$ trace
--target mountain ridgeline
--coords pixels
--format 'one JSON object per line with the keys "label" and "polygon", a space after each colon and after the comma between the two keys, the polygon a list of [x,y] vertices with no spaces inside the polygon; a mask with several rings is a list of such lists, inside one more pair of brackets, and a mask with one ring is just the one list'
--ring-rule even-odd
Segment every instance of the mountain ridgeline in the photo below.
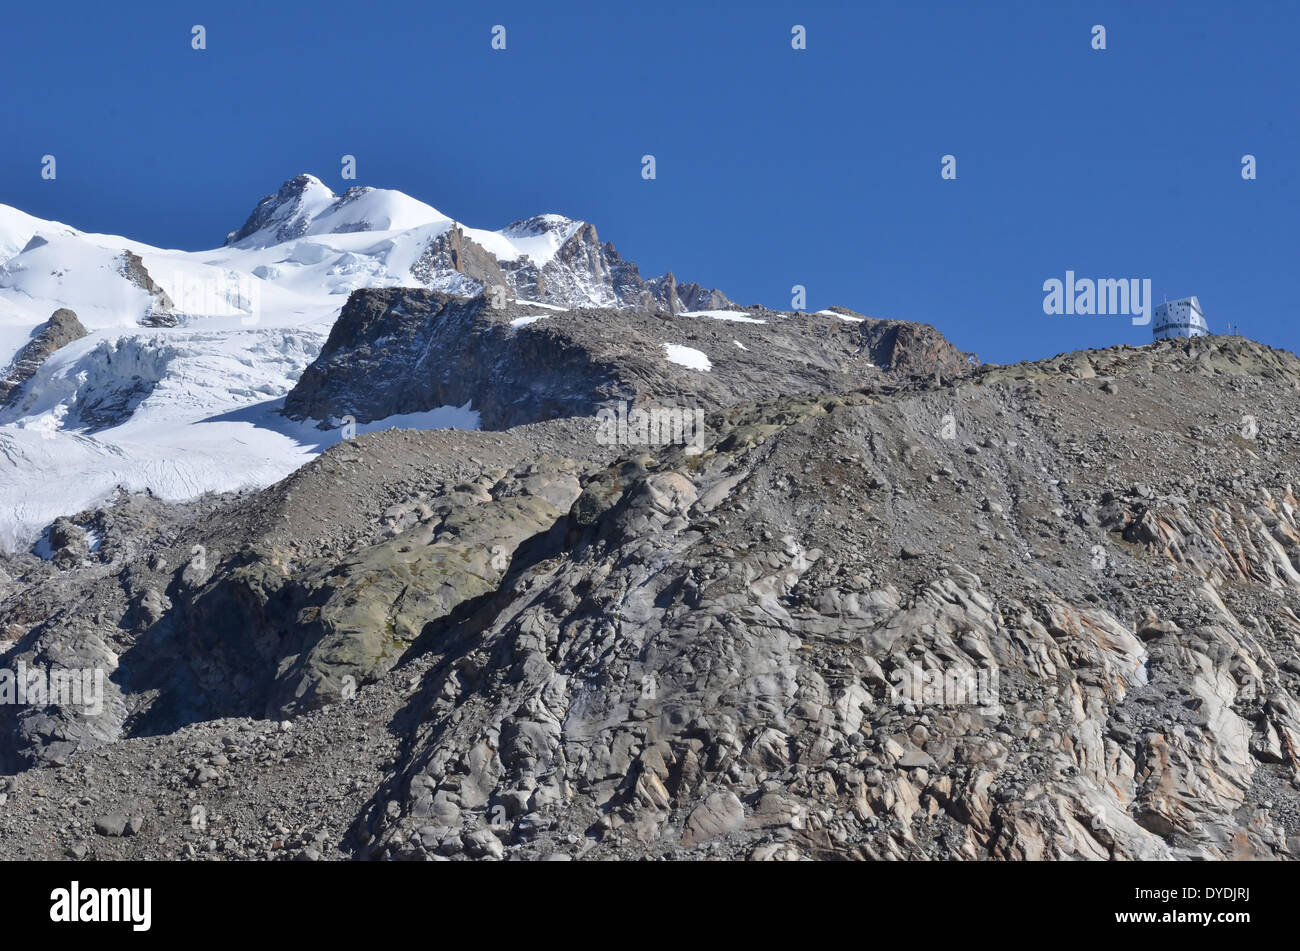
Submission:
{"label": "mountain ridgeline", "polygon": [[[496,429],[561,417],[589,416],[614,403],[715,408],[770,393],[835,392],[893,376],[952,374],[967,370],[967,358],[930,326],[868,318],[843,308],[817,314],[782,313],[758,308],[679,315],[658,311],[583,308],[559,312],[518,301],[495,306],[489,295],[469,298],[413,289],[373,289],[353,292],[320,353],[286,398],[285,411],[291,418],[336,421],[348,415],[361,422],[472,402],[484,428]],[[709,370],[685,369],[668,359],[670,346],[686,346],[708,358]]]}
{"label": "mountain ridgeline", "polygon": [[[444,289],[454,286],[457,275],[473,283],[461,290],[506,288],[512,296],[563,307],[592,306],[680,312],[733,306],[726,294],[691,282],[679,283],[672,273],[645,280],[634,263],[623,259],[611,243],[600,241],[594,224],[548,213],[515,222],[496,232],[477,231],[445,219],[428,234],[418,234],[414,260],[407,271],[408,282]],[[339,197],[312,175],[300,175],[284,183],[277,193],[264,197],[241,228],[227,236],[226,246],[248,249],[283,244],[306,236],[392,230],[425,218],[407,197],[355,185]]]}

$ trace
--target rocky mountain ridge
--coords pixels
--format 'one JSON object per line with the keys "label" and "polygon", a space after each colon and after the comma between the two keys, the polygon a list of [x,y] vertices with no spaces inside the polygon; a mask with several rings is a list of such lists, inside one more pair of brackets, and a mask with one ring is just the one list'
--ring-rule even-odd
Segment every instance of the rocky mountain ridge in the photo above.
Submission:
{"label": "rocky mountain ridge", "polygon": [[[905,376],[958,372],[967,368],[965,357],[931,326],[866,318],[842,308],[835,314],[784,313],[757,308],[678,315],[658,311],[581,309],[561,312],[506,300],[497,306],[488,295],[470,299],[414,289],[369,289],[352,293],[321,352],[285,399],[289,418],[337,421],[348,415],[361,422],[472,402],[484,428],[497,429],[559,417],[590,416],[616,403],[714,409],[770,393],[838,391],[881,378],[885,370]],[[675,346],[701,355],[708,368],[674,362]]]}

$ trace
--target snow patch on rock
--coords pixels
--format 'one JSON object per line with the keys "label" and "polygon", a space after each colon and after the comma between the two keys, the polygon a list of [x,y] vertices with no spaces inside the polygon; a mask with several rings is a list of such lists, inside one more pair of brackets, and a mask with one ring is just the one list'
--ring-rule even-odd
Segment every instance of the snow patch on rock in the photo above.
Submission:
{"label": "snow patch on rock", "polygon": [[670,362],[692,369],[705,372],[709,372],[712,368],[711,362],[707,355],[700,350],[682,345],[670,344],[665,343],[666,358]]}

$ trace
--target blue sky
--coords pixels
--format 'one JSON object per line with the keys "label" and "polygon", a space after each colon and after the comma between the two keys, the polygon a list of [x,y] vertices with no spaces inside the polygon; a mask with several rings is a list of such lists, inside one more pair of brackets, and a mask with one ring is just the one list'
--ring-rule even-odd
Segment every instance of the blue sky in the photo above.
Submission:
{"label": "blue sky", "polygon": [[[986,360],[1008,362],[1088,346],[1148,342],[1150,330],[1121,317],[1045,316],[1042,284],[1051,277],[1151,278],[1156,299],[1199,294],[1213,330],[1232,322],[1262,342],[1300,351],[1293,283],[1298,270],[1300,5],[1293,2],[1024,2],[684,3],[277,3],[10,4],[2,20],[0,202],[83,228],[187,250],[216,246],[284,179],[308,170],[341,192],[340,156],[358,157],[358,183],[400,189],[474,226],[492,228],[547,210],[589,220],[649,277],[667,271],[723,289],[740,303],[789,308],[792,284],[805,285],[810,310],[840,303],[870,315],[928,321]],[[207,51],[190,49],[191,25],[207,27]],[[42,181],[40,159],[55,154],[58,179]],[[1107,27],[1107,50],[1090,48],[1094,23]],[[656,156],[657,179],[641,179],[641,155]],[[1243,181],[1241,159],[1255,154],[1259,179]],[[806,26],[808,49],[790,49],[794,24]],[[505,52],[489,47],[494,24],[507,28]],[[944,154],[957,157],[957,179],[939,176]]]}

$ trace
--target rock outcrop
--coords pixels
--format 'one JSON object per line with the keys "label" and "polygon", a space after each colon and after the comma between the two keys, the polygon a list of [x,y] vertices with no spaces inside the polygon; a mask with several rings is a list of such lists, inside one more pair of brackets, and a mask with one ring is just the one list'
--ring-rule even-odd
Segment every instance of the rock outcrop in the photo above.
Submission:
{"label": "rock outcrop", "polygon": [[145,266],[141,257],[128,249],[122,252],[119,261],[119,273],[131,283],[151,296],[151,303],[141,321],[142,325],[154,327],[167,327],[176,326],[179,322],[174,303],[162,287],[155,282]]}
{"label": "rock outcrop", "polygon": [[[336,422],[347,414],[362,422],[449,405],[472,404],[485,428],[497,429],[554,418],[588,416],[617,403],[710,410],[773,393],[837,391],[883,379],[874,359],[887,359],[898,377],[964,371],[965,359],[929,325],[865,319],[858,323],[818,314],[792,314],[756,309],[729,312],[732,320],[636,310],[581,310],[558,312],[510,301],[497,308],[489,297],[467,299],[418,289],[359,290],[351,295],[322,350],[285,401],[288,416]],[[670,345],[686,347],[708,359],[708,372],[671,361]]]}
{"label": "rock outcrop", "polygon": [[542,216],[511,225],[504,233],[515,236],[559,231],[566,235],[555,256],[540,267],[526,256],[514,261],[502,262],[505,278],[515,297],[571,308],[596,307],[677,313],[694,310],[735,307],[734,303],[718,289],[706,290],[696,283],[679,286],[671,271],[659,279],[643,279],[636,264],[622,258],[613,244],[600,240],[594,225],[553,216]]}
{"label": "rock outcrop", "polygon": [[46,358],[60,348],[88,334],[74,311],[62,307],[53,313],[48,321],[37,328],[28,342],[16,355],[0,381],[0,409],[13,405],[17,401],[23,384],[35,375]]}
{"label": "rock outcrop", "polygon": [[[455,226],[430,241],[411,269],[412,276],[423,285],[436,286],[442,281],[440,275],[450,271],[462,275],[482,288],[507,287],[507,279],[495,257],[466,236],[460,226]],[[546,296],[544,292],[532,291],[540,299]]]}

